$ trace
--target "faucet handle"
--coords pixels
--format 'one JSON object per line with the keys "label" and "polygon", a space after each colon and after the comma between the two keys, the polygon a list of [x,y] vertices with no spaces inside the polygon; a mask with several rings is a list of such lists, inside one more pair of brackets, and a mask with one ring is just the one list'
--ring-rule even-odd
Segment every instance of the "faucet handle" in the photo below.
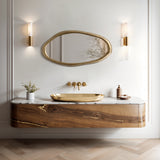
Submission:
{"label": "faucet handle", "polygon": [[82,82],[82,86],[86,86],[87,85],[86,82]]}
{"label": "faucet handle", "polygon": [[68,81],[67,86],[71,86],[72,85],[70,81],[69,83]]}
{"label": "faucet handle", "polygon": [[76,83],[76,82],[72,82],[72,87],[73,85],[75,89]]}

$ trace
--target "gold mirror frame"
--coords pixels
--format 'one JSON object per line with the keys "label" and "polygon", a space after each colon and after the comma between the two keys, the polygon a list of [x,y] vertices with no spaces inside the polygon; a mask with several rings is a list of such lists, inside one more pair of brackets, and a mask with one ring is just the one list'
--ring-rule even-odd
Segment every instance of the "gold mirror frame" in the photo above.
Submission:
{"label": "gold mirror frame", "polygon": [[[48,60],[61,65],[70,66],[78,66],[82,65],[95,63],[100,61],[104,59],[110,55],[112,51],[112,47],[110,41],[105,38],[99,35],[87,32],[75,30],[66,30],[68,31],[63,31],[56,34],[49,39],[43,44],[41,49],[42,51],[43,56]],[[99,38],[103,40],[105,43],[106,41],[106,43],[108,47],[108,52],[102,57],[98,59],[90,61],[78,63],[70,63],[60,62],[50,58],[47,54],[46,50],[46,46],[53,40],[57,37],[63,35],[67,34],[71,34],[72,33],[76,33],[83,34]]]}

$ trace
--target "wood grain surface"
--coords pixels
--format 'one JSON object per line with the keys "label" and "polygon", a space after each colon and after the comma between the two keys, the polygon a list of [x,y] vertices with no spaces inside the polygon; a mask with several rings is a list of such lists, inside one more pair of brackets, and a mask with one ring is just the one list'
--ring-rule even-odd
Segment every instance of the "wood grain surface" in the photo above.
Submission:
{"label": "wood grain surface", "polygon": [[37,127],[46,128],[117,128],[136,127],[136,128],[145,126],[145,105],[128,105],[115,104],[117,105],[101,104],[62,104],[54,105],[56,104],[51,105],[51,104],[47,105],[29,104],[12,104],[11,123],[13,127],[24,128],[33,128]]}

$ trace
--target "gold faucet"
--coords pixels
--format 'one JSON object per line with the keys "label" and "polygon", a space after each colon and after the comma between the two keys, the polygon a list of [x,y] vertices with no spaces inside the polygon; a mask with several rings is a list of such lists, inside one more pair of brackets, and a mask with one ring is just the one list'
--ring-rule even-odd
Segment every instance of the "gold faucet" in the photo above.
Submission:
{"label": "gold faucet", "polygon": [[68,81],[67,86],[73,86],[75,88],[77,86],[78,86],[78,90],[80,90],[80,86],[86,87],[85,86],[87,85],[86,82],[81,82],[83,83],[79,82],[75,83],[77,82],[71,82],[73,83],[69,82]]}
{"label": "gold faucet", "polygon": [[77,82],[78,90],[80,90],[81,82]]}

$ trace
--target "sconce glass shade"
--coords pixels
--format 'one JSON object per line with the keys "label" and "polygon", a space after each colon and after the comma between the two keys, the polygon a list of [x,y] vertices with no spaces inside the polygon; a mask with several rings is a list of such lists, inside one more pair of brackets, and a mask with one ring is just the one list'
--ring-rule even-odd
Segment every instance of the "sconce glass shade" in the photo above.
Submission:
{"label": "sconce glass shade", "polygon": [[129,51],[130,53],[129,49],[130,51],[128,44],[128,23],[122,23],[121,26],[121,47],[122,45],[121,52],[121,60],[128,60],[129,58]]}
{"label": "sconce glass shade", "polygon": [[127,37],[128,35],[128,23],[124,23],[122,24],[121,25],[121,36],[123,37]]}
{"label": "sconce glass shade", "polygon": [[28,36],[32,36],[32,22],[31,22],[29,23],[28,24]]}
{"label": "sconce glass shade", "polygon": [[130,54],[130,48],[127,46],[123,46],[122,49],[121,55],[122,53],[121,57],[122,55],[121,59],[124,60],[129,60]]}

